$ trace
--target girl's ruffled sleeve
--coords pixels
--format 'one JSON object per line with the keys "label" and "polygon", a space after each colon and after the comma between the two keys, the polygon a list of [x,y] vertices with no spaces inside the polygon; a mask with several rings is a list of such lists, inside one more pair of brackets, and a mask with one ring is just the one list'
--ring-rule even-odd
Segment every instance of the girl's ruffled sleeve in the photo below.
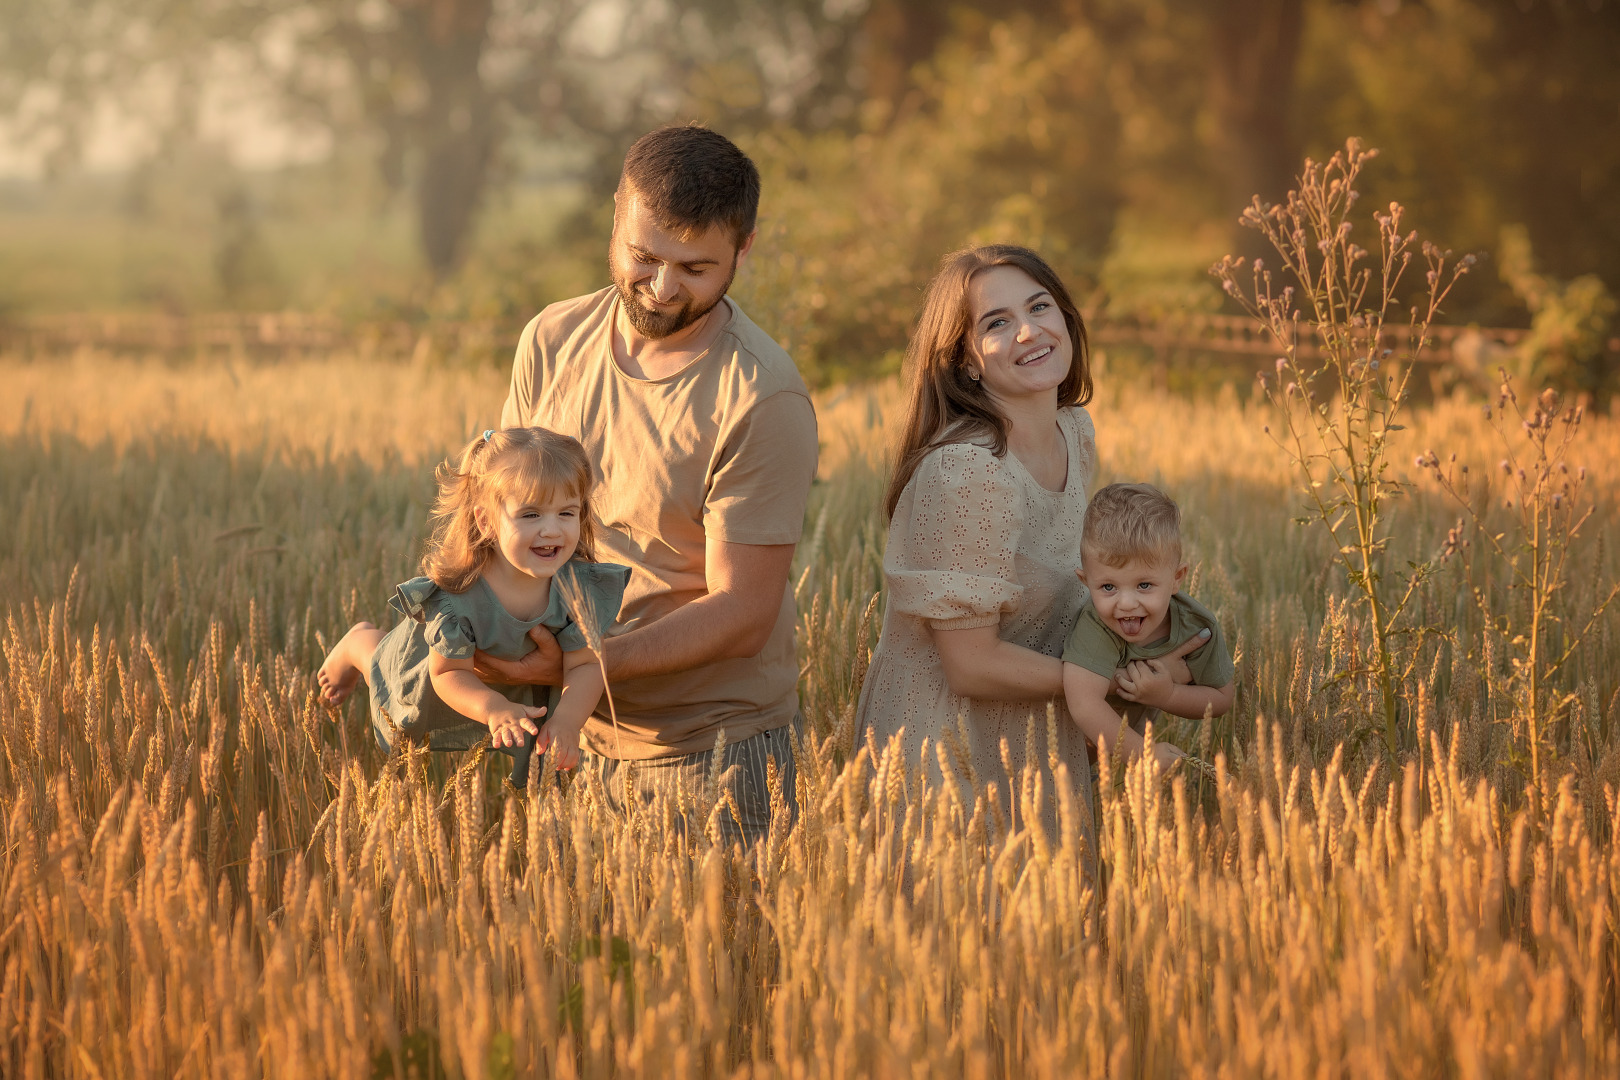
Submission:
{"label": "girl's ruffled sleeve", "polygon": [[934,451],[922,460],[903,493],[891,523],[885,565],[890,605],[899,612],[926,620],[934,629],[960,629],[997,624],[1004,613],[1016,610],[1024,587],[1016,579],[1016,551],[1025,518],[1024,497],[1004,465],[989,449],[971,444],[951,444]]}
{"label": "girl's ruffled sleeve", "polygon": [[563,594],[569,608],[569,619],[563,627],[555,632],[559,646],[565,653],[588,647],[589,639],[578,624],[580,618],[589,617],[595,620],[598,638],[606,637],[618,616],[631,573],[630,567],[615,564],[583,562],[573,562],[565,569],[577,591],[567,589]]}
{"label": "girl's ruffled sleeve", "polygon": [[432,651],[449,659],[468,659],[473,656],[476,646],[469,618],[457,610],[454,594],[445,593],[428,577],[417,577],[398,586],[394,597],[390,599],[390,606],[405,616],[423,624],[425,642]]}

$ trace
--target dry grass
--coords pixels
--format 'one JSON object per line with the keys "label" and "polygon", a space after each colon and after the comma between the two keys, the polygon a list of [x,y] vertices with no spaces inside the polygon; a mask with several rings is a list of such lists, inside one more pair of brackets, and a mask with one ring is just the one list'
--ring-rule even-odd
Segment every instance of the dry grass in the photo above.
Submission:
{"label": "dry grass", "polygon": [[[1492,658],[1470,649],[1472,614],[1456,605],[1456,638],[1409,691],[1423,751],[1391,769],[1352,702],[1321,682],[1356,638],[1314,535],[1286,523],[1296,501],[1249,405],[1232,398],[1198,404],[1113,388],[1093,407],[1109,475],[1160,479],[1185,505],[1200,566],[1197,592],[1228,620],[1245,662],[1235,715],[1181,735],[1230,771],[1206,789],[1128,774],[1100,795],[1100,874],[1088,879],[1072,826],[1055,846],[1017,826],[1063,779],[1031,774],[984,791],[973,804],[919,787],[914,764],[855,749],[848,705],[864,669],[882,557],[874,460],[893,390],[860,391],[823,404],[825,460],[799,562],[805,702],[813,733],[800,750],[800,821],[748,855],[716,846],[716,828],[676,833],[665,805],[617,822],[588,783],[507,792],[473,754],[448,773],[415,757],[385,768],[357,702],[338,716],[314,705],[308,683],[326,640],[408,574],[427,499],[429,462],[496,413],[502,379],[343,361],[217,371],[84,357],[63,365],[2,365],[1,474],[0,592],[7,612],[0,684],[0,1076],[1033,1075],[1614,1075],[1620,1068],[1620,858],[1612,842],[1620,817],[1619,648],[1609,627],[1566,676],[1579,701],[1562,719],[1562,751],[1543,791],[1529,789],[1510,761]],[[1438,450],[1495,461],[1481,424],[1458,402],[1440,406],[1412,426]],[[1620,423],[1595,422],[1584,455],[1607,499],[1620,469]],[[1450,519],[1438,499],[1404,509],[1403,543],[1437,543]],[[1612,575],[1620,558],[1596,530],[1585,565]]]}

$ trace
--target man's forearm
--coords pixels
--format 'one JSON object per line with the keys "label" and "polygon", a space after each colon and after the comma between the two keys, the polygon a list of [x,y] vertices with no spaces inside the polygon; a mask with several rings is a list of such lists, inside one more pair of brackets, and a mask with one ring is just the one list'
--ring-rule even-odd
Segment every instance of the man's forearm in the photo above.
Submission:
{"label": "man's forearm", "polygon": [[[729,593],[710,593],[691,601],[650,624],[604,641],[606,666],[609,682],[678,673],[722,660],[756,655],[763,647],[780,609],[772,617],[768,626],[763,625],[756,607]],[[758,640],[759,646],[741,651]]]}

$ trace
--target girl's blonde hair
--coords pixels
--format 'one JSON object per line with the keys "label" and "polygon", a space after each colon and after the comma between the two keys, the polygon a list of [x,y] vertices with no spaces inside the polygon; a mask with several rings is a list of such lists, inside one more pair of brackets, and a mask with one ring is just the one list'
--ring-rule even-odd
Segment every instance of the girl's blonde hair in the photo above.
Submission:
{"label": "girl's blonde hair", "polygon": [[577,498],[580,505],[580,535],[573,558],[595,561],[593,517],[590,502],[592,475],[589,459],[578,440],[540,427],[516,427],[487,433],[468,442],[455,465],[445,461],[434,471],[438,489],[432,512],[432,529],[421,563],[421,572],[446,591],[460,593],[473,586],[497,551],[497,538],[479,528],[474,511],[479,507],[494,508],[500,499],[514,497],[540,505],[558,491]]}

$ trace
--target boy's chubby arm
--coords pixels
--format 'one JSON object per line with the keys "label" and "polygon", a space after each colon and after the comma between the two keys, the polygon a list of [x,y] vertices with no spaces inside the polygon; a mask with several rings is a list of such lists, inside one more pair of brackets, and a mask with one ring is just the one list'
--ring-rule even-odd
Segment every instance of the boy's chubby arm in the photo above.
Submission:
{"label": "boy's chubby arm", "polygon": [[522,744],[522,733],[537,734],[539,729],[534,721],[545,714],[545,707],[526,706],[509,700],[482,682],[474,672],[473,658],[451,659],[430,651],[429,656],[429,674],[434,689],[442,701],[456,712],[490,728],[492,742],[500,746],[516,746]]}
{"label": "boy's chubby arm", "polygon": [[[1112,755],[1122,751],[1130,758],[1137,758],[1144,749],[1144,739],[1127,725],[1106,701],[1111,685],[1111,679],[1066,661],[1062,666],[1065,700],[1070,714],[1087,738],[1100,748],[1106,746]],[[1167,742],[1155,742],[1155,761],[1167,768],[1185,754]]]}
{"label": "boy's chubby arm", "polygon": [[1150,706],[1183,718],[1202,719],[1207,715],[1222,715],[1231,708],[1235,695],[1235,682],[1216,688],[1194,685],[1179,685],[1172,680],[1170,669],[1162,659],[1132,660],[1117,678],[1117,693],[1127,700]]}

